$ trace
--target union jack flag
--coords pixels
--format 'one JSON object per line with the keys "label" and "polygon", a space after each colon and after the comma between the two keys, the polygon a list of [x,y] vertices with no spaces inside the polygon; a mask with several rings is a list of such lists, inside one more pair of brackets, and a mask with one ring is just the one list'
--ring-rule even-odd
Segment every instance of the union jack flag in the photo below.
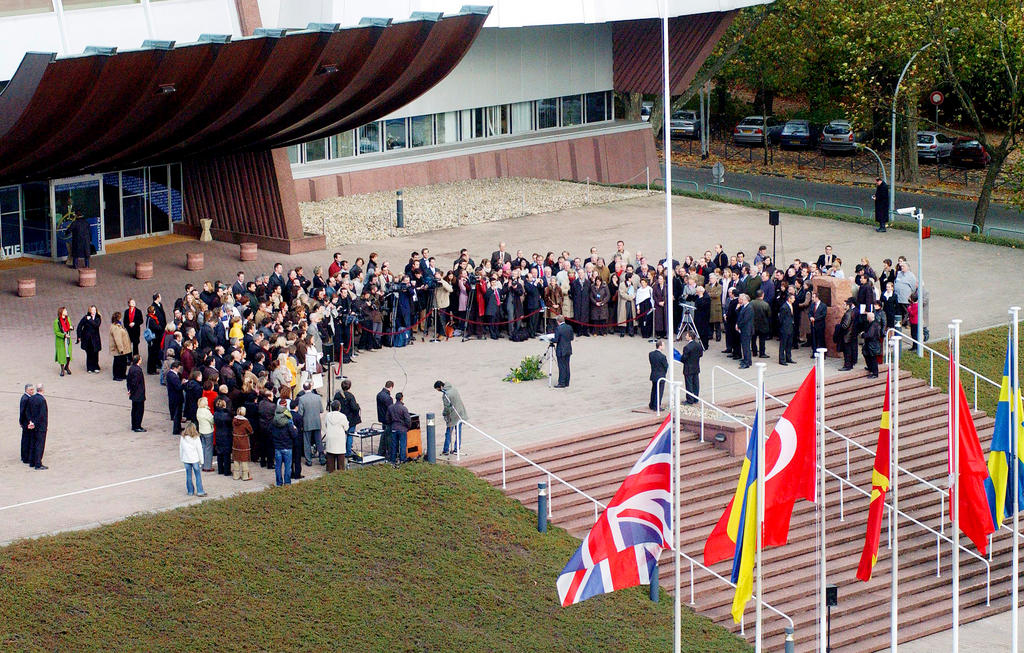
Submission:
{"label": "union jack flag", "polygon": [[672,507],[671,484],[672,463],[671,416],[664,421],[608,505],[559,576],[556,584],[561,605],[568,606],[596,595],[638,585],[649,584],[661,550],[672,546]]}

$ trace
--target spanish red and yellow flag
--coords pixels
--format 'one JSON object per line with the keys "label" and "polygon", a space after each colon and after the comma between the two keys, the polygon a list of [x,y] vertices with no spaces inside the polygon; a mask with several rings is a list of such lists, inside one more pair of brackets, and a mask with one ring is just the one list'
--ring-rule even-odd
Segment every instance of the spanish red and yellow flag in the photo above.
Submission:
{"label": "spanish red and yellow flag", "polygon": [[882,519],[885,512],[885,499],[890,483],[890,393],[891,371],[887,376],[876,454],[872,472],[872,481],[866,539],[857,572],[856,577],[865,582],[869,581],[877,559]]}

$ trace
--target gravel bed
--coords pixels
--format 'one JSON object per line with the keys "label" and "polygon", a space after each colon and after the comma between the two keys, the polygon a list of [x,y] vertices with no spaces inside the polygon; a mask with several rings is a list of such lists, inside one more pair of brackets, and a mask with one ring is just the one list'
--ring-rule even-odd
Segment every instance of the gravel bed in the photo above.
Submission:
{"label": "gravel bed", "polygon": [[[411,234],[498,220],[644,196],[647,191],[526,178],[497,178],[465,181],[403,189],[405,224],[401,234]],[[325,199],[315,202],[299,203],[304,230],[308,233],[325,233],[329,246],[383,239],[397,235],[394,227],[396,194],[392,191]]]}

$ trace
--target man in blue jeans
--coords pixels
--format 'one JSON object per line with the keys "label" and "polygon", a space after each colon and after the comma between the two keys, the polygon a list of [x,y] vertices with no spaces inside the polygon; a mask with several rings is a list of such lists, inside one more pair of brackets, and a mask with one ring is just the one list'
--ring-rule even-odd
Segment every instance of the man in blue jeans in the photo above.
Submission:
{"label": "man in blue jeans", "polygon": [[282,399],[276,409],[271,425],[271,436],[274,449],[275,469],[275,478],[277,486],[290,484],[292,472],[292,452],[293,444],[298,435],[295,427],[292,422],[287,400]]}
{"label": "man in blue jeans", "polygon": [[389,450],[389,461],[396,469],[399,464],[407,462],[407,434],[411,424],[411,417],[403,401],[404,395],[400,392],[395,395],[395,402],[387,411],[387,421],[391,429],[391,446]]}
{"label": "man in blue jeans", "polygon": [[[442,393],[443,415],[446,425],[442,455],[447,455],[461,451],[462,421],[467,420],[467,413],[457,389],[450,383],[437,380],[434,385],[434,389]],[[455,437],[453,442],[452,437],[454,432]]]}

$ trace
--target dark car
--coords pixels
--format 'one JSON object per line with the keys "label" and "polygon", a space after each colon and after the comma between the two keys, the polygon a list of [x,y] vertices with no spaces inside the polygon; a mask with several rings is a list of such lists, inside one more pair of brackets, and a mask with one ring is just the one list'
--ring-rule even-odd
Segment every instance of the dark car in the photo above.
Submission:
{"label": "dark car", "polygon": [[779,140],[780,147],[784,149],[788,148],[799,149],[809,149],[815,147],[818,141],[818,127],[806,120],[791,120],[786,122],[781,132]]}
{"label": "dark car", "polygon": [[987,167],[991,160],[991,156],[989,154],[978,140],[967,137],[957,137],[954,141],[952,150],[950,156],[950,161],[951,165],[959,167],[976,167],[983,168]]}
{"label": "dark car", "polygon": [[782,128],[782,124],[773,116],[766,117],[760,116],[748,116],[741,120],[735,127],[733,131],[733,142],[737,145],[754,145],[759,146],[764,144],[765,140],[764,130],[767,126],[768,141],[773,144],[778,143]]}

